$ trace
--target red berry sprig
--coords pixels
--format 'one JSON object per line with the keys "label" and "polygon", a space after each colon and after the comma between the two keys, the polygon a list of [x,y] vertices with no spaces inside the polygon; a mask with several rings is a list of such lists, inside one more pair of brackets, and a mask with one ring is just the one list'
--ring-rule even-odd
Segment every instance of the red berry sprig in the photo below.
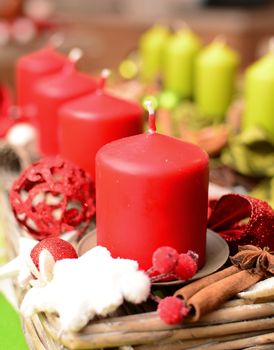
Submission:
{"label": "red berry sprig", "polygon": [[196,273],[198,269],[197,260],[198,262],[198,255],[192,251],[188,251],[187,253],[183,253],[179,254],[175,248],[164,246],[159,248],[153,253],[152,260],[152,267],[147,272],[151,278],[151,282],[157,282],[169,279],[174,279],[187,280],[193,277]]}
{"label": "red berry sprig", "polygon": [[159,302],[157,310],[159,317],[166,323],[172,325],[181,323],[189,313],[190,312],[190,308],[186,305],[184,301],[174,296],[168,296],[170,297],[166,297]]}
{"label": "red berry sprig", "polygon": [[167,246],[163,246],[163,247],[158,248],[154,253],[152,257],[152,262],[153,268],[159,272],[159,273],[164,274],[173,273],[178,260],[179,255],[176,249]]}

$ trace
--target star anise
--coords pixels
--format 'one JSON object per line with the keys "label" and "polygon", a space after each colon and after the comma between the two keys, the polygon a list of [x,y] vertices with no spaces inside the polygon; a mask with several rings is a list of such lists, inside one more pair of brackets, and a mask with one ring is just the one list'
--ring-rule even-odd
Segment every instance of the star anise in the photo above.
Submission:
{"label": "star anise", "polygon": [[239,251],[237,254],[230,258],[232,263],[239,268],[243,270],[249,270],[252,272],[266,276],[273,275],[274,273],[274,252],[269,251],[268,246],[262,249],[253,245],[246,245],[242,246],[239,246]]}

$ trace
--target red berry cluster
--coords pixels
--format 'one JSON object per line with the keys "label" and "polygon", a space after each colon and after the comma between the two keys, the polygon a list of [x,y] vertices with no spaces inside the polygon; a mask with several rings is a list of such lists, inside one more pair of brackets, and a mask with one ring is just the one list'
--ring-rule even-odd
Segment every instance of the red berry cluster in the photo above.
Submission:
{"label": "red berry cluster", "polygon": [[156,276],[151,277],[152,282],[159,281],[171,277],[182,280],[187,280],[193,277],[197,271],[198,267],[197,265],[198,255],[192,251],[188,251],[187,253],[183,253],[179,254],[176,249],[171,247],[165,246],[157,249],[154,253],[152,257],[152,268],[148,271],[151,276],[152,273],[159,272]]}
{"label": "red berry cluster", "polygon": [[189,313],[190,309],[184,302],[184,301],[174,296],[168,296],[170,297],[166,297],[159,302],[157,311],[158,311],[159,316],[165,323],[170,324],[177,324],[182,322]]}

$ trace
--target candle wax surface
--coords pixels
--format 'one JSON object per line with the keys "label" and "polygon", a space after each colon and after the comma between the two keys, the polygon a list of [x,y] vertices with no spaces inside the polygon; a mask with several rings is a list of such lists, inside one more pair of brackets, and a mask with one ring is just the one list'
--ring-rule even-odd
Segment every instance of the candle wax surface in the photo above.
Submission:
{"label": "candle wax surface", "polygon": [[162,70],[164,62],[164,54],[165,46],[167,42],[169,35],[169,31],[167,27],[160,25],[155,25],[145,32],[141,37],[139,45],[139,50],[141,61],[140,73],[142,78],[144,82],[152,82]]}
{"label": "candle wax surface", "polygon": [[61,70],[64,65],[67,61],[66,57],[61,55],[52,49],[50,48],[46,48],[22,57],[17,60],[16,67],[16,79],[17,101],[18,104],[22,109],[24,116],[32,118],[35,118],[35,109],[34,102],[35,104],[34,90],[35,84],[40,80],[38,79],[44,78],[49,75],[54,74]]}
{"label": "candle wax surface", "polygon": [[243,128],[248,129],[254,127],[261,127],[273,137],[274,137],[274,53],[269,53],[258,61],[256,62],[247,69],[245,79],[245,88],[244,90],[245,106],[243,122]]}
{"label": "candle wax surface", "polygon": [[[39,144],[41,153],[45,155],[55,155],[59,153],[59,131],[58,112],[60,107],[65,103],[73,99],[89,93],[93,91],[97,88],[97,82],[91,77],[82,73],[77,72],[70,64],[57,74],[41,80],[36,87],[36,102],[38,114]],[[71,142],[73,143],[76,141],[72,139]]]}
{"label": "candle wax surface", "polygon": [[99,150],[96,160],[97,210],[97,243],[108,248],[115,257],[130,258],[138,261],[142,269],[148,269],[152,264],[151,260],[153,252],[160,246],[172,246],[181,253],[186,253],[189,249],[199,253],[199,266],[204,265],[205,253],[207,217],[208,185],[208,155],[197,146],[157,133],[146,133],[115,141],[106,145]]}
{"label": "candle wax surface", "polygon": [[188,98],[193,96],[194,80],[194,64],[197,54],[201,47],[200,39],[192,32],[188,29],[183,29],[175,33],[169,40],[166,46],[165,52],[164,69],[164,85],[165,89],[169,90],[184,98]]}
{"label": "candle wax surface", "polygon": [[239,62],[239,58],[236,52],[231,49],[224,43],[216,40],[200,52],[197,57],[195,72],[195,82],[194,87],[195,91],[194,95],[198,110],[204,115],[210,117],[214,120],[218,121],[222,120],[232,100],[236,78],[237,69]]}
{"label": "candle wax surface", "polygon": [[107,143],[117,139],[141,133],[143,129],[143,109],[136,104],[117,98],[106,93],[102,90],[97,90],[95,93],[86,95],[65,104],[59,112],[60,128],[60,152],[62,156],[74,162],[90,173],[95,180],[95,157],[98,150]]}

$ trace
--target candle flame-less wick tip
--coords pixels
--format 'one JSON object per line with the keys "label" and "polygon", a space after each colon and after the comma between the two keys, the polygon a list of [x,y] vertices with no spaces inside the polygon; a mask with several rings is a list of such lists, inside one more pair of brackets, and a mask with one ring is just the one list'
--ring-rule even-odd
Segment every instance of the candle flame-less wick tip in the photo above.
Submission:
{"label": "candle flame-less wick tip", "polygon": [[107,79],[111,74],[111,70],[109,69],[103,69],[101,73],[101,76],[103,79]]}
{"label": "candle flame-less wick tip", "polygon": [[68,58],[69,56],[69,58],[72,62],[76,62],[83,56],[83,52],[82,49],[78,48],[73,48],[69,53]]}
{"label": "candle flame-less wick tip", "polygon": [[150,115],[154,114],[154,109],[152,103],[152,101],[148,100],[147,99],[144,103],[145,106],[147,110]]}

